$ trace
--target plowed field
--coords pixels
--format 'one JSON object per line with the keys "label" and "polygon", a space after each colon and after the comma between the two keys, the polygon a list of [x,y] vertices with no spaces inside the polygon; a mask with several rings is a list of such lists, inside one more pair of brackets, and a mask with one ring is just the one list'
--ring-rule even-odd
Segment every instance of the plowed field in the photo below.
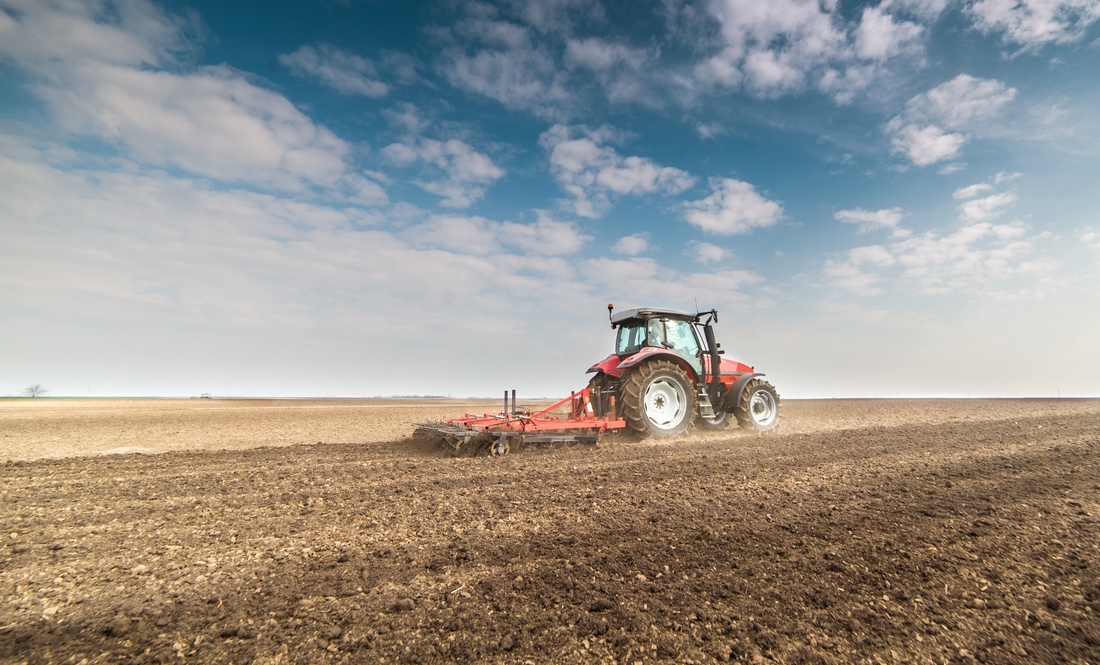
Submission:
{"label": "plowed field", "polygon": [[[779,434],[755,437],[732,430],[661,443],[606,440],[598,446],[523,450],[503,458],[449,458],[407,437],[415,420],[465,412],[470,403],[392,401],[300,402],[7,400],[0,407],[0,562],[0,663],[44,663],[640,662],[919,663],[1100,663],[1100,400],[881,400],[787,401]],[[140,450],[164,454],[99,454]]]}

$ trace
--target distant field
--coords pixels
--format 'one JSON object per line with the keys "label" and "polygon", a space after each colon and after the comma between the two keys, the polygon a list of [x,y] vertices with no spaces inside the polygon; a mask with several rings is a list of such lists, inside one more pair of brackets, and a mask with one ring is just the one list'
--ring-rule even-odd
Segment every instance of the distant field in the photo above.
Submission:
{"label": "distant field", "polygon": [[468,409],[478,412],[501,408],[502,401],[474,400],[339,399],[331,400],[205,399],[0,399],[0,461],[81,456],[108,453],[157,453],[188,450],[232,450],[271,446],[345,442],[370,443],[400,439],[413,433],[413,421],[461,415]]}
{"label": "distant field", "polygon": [[[502,400],[408,399],[37,399],[0,399],[0,461],[132,453],[161,453],[171,451],[235,450],[263,447],[322,443],[375,443],[396,441],[412,434],[414,422],[473,413],[494,412],[502,408]],[[908,423],[978,422],[1020,416],[1092,412],[1100,402],[1093,400],[844,400],[784,400],[782,434],[801,434]],[[542,406],[549,400],[520,400],[520,405]],[[695,433],[696,439],[726,435]]]}

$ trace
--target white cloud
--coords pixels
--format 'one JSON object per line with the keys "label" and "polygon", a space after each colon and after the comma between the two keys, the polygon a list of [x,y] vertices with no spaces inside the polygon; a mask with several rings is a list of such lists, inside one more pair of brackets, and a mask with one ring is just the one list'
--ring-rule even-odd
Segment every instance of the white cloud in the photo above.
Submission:
{"label": "white cloud", "polygon": [[953,193],[952,197],[957,200],[964,200],[973,198],[983,193],[992,189],[992,185],[985,183],[979,183],[970,186],[959,188]]}
{"label": "white cloud", "polygon": [[633,234],[620,238],[611,248],[613,252],[630,256],[635,256],[644,252],[649,248],[648,233],[642,233],[640,234]]}
{"label": "white cloud", "polygon": [[633,302],[639,305],[658,302],[689,309],[696,298],[705,307],[716,306],[721,309],[730,309],[748,300],[740,289],[764,281],[760,275],[744,270],[708,270],[698,273],[685,273],[674,270],[650,258],[613,259],[599,258],[582,262],[579,267],[581,278],[591,283],[602,285],[611,302]]}
{"label": "white cloud", "polygon": [[724,49],[698,66],[696,76],[701,80],[736,88],[742,85],[761,94],[775,94],[799,88],[808,70],[841,54],[846,45],[846,36],[837,26],[830,10],[815,0],[777,0],[773,2],[756,2],[752,0],[716,0],[707,6],[708,10],[719,23]]}
{"label": "white cloud", "polygon": [[868,264],[878,267],[892,266],[897,261],[884,246],[875,245],[855,248],[848,251],[846,261],[827,259],[822,272],[833,286],[846,289],[861,295],[871,296],[880,294],[883,290],[878,284],[884,280],[878,274],[864,271],[861,266]]}
{"label": "white cloud", "polygon": [[152,3],[139,0],[117,4],[112,12],[101,2],[46,2],[38,0],[4,0],[0,13],[0,57],[13,60],[25,69],[44,74],[56,71],[58,65],[86,62],[133,66],[158,66],[174,63],[176,54],[191,50],[185,33],[189,25],[181,19],[171,16]]}
{"label": "white cloud", "polygon": [[[387,200],[382,187],[354,171],[348,163],[350,147],[326,128],[319,126],[281,95],[253,84],[248,76],[223,64],[180,73],[171,54],[189,47],[182,30],[186,24],[142,0],[106,6],[98,3],[16,3],[17,16],[4,15],[4,25],[0,27],[0,53],[23,66],[37,80],[31,89],[44,100],[60,127],[69,132],[96,136],[116,145],[127,155],[146,164],[179,168],[194,174],[237,183],[298,190],[315,185],[359,203],[382,204]],[[173,72],[160,68],[173,64]]]}
{"label": "white cloud", "polygon": [[461,140],[453,139],[443,141],[421,137],[409,137],[403,142],[396,142],[381,149],[380,153],[399,166],[411,166],[423,163],[442,171],[446,176],[441,179],[416,179],[416,184],[427,191],[443,198],[441,204],[448,207],[461,208],[468,207],[483,196],[488,186],[504,176],[504,171],[494,164],[489,156],[476,150]]}
{"label": "white cloud", "polygon": [[986,122],[1000,114],[1004,107],[1015,98],[1017,91],[994,79],[984,79],[961,74],[954,78],[926,92],[915,96],[906,104],[906,114],[909,119],[933,122],[952,129],[964,128],[973,121]]}
{"label": "white cloud", "polygon": [[886,134],[890,137],[894,152],[902,153],[917,166],[924,166],[955,158],[969,137],[962,132],[947,132],[944,128],[978,131],[1015,98],[1016,90],[997,80],[976,78],[962,73],[953,79],[914,97],[908,102],[904,113],[891,119],[885,127]]}
{"label": "white cloud", "polygon": [[731,254],[726,250],[713,244],[705,242],[695,242],[692,245],[696,255],[696,261],[708,266],[721,261],[728,257]]}
{"label": "white cloud", "polygon": [[856,208],[851,210],[842,210],[835,213],[833,218],[842,222],[854,224],[859,224],[862,231],[868,231],[876,229],[888,229],[894,231],[898,231],[898,224],[906,215],[900,207],[871,211]]}
{"label": "white cloud", "polygon": [[435,30],[435,38],[449,44],[442,52],[438,65],[440,71],[454,87],[494,99],[508,108],[525,110],[545,119],[560,119],[566,116],[573,97],[566,88],[566,73],[560,70],[551,50],[537,42],[537,35],[526,26],[495,18],[495,11],[484,6],[469,5],[470,18],[457,22],[454,27]]}
{"label": "white cloud", "polygon": [[540,145],[549,152],[551,171],[565,191],[574,198],[573,206],[576,214],[592,218],[599,217],[610,208],[612,196],[656,194],[673,195],[684,191],[694,185],[696,179],[687,172],[675,168],[662,166],[647,158],[635,156],[624,157],[614,148],[605,144],[618,138],[617,132],[607,127],[593,130],[583,127],[568,127],[560,124],[552,127],[540,136]]}
{"label": "white cloud", "polygon": [[567,39],[564,60],[568,66],[585,68],[597,72],[606,72],[616,68],[624,67],[637,72],[651,61],[653,54],[645,50],[635,48],[627,44],[610,42],[598,37],[590,37],[583,39]]}
{"label": "white cloud", "polygon": [[1005,182],[1009,182],[1023,176],[1023,174],[1019,172],[1012,172],[1012,173],[1001,171],[995,175],[993,184],[997,185]]}
{"label": "white cloud", "polygon": [[886,126],[887,133],[891,136],[891,143],[895,152],[902,153],[917,166],[926,166],[941,161],[951,159],[958,155],[961,148],[968,138],[964,134],[946,133],[940,128],[934,125],[920,126],[916,124],[904,124],[899,117],[895,117]]}
{"label": "white cloud", "polygon": [[1002,33],[1005,41],[1020,44],[1026,49],[1037,49],[1048,43],[1067,43],[1081,40],[1090,25],[1100,18],[1100,0],[980,0],[969,7],[969,13],[974,17],[976,27],[986,33]]}
{"label": "white cloud", "polygon": [[433,215],[420,224],[407,229],[404,235],[410,244],[420,247],[431,247],[475,255],[490,255],[499,254],[507,247],[520,250],[528,254],[551,256],[574,254],[589,238],[580,234],[573,224],[556,221],[541,213],[534,224],[517,223],[508,221],[498,222],[477,216],[469,217],[457,215]]}
{"label": "white cloud", "polygon": [[[863,9],[854,23],[845,19],[837,2],[812,0],[775,0],[771,2],[757,2],[753,0],[714,0],[705,6],[719,27],[718,51],[697,64],[694,71],[695,79],[703,84],[745,89],[758,96],[771,97],[802,91],[811,81],[841,104],[846,104],[891,71],[886,62],[907,56],[918,57],[923,53],[924,26],[903,17],[908,16],[931,22],[942,8],[942,2],[885,2]],[[691,10],[667,11],[671,29],[697,49],[705,30],[694,17],[692,30],[681,30],[675,21],[695,14]]]}
{"label": "white cloud", "polygon": [[500,236],[502,243],[524,250],[529,253],[553,256],[574,254],[583,244],[591,238],[580,233],[573,223],[556,221],[551,218],[541,211],[535,224],[526,224],[511,222],[501,223]]}
{"label": "white cloud", "polygon": [[937,172],[942,175],[947,175],[958,172],[965,169],[967,165],[966,163],[958,162],[954,162],[945,165]]}
{"label": "white cloud", "polygon": [[966,202],[959,206],[961,220],[965,222],[977,222],[996,218],[1003,213],[1003,209],[1016,201],[1016,195],[1010,192],[1005,192]]}
{"label": "white cloud", "polygon": [[729,132],[721,123],[708,123],[698,122],[695,126],[697,135],[701,138],[705,140],[713,139]]}
{"label": "white cloud", "polygon": [[901,287],[907,284],[914,285],[920,293],[931,295],[955,292],[978,294],[1004,294],[1008,280],[1022,275],[1041,276],[1054,267],[1054,263],[1046,259],[1026,260],[1040,236],[1028,236],[1026,227],[1019,223],[1000,225],[982,221],[965,225],[954,232],[944,236],[931,232],[901,240],[887,247],[878,245],[852,248],[843,260],[828,259],[822,271],[832,285],[864,295],[878,295],[889,284]]}
{"label": "white cloud", "polygon": [[866,7],[863,11],[860,24],[855,31],[855,47],[859,57],[870,60],[885,60],[913,47],[922,34],[923,28],[915,23],[904,21],[895,21],[894,17],[884,11],[883,4],[875,7]]}
{"label": "white cloud", "polygon": [[892,265],[897,261],[883,246],[875,245],[871,246],[860,247],[849,250],[848,254],[851,261],[858,266],[864,264],[871,264],[879,266],[888,266]]}
{"label": "white cloud", "polygon": [[316,77],[324,84],[344,94],[359,95],[375,98],[386,96],[390,90],[386,84],[378,80],[377,70],[372,62],[353,53],[339,49],[327,44],[322,44],[315,48],[305,44],[292,53],[278,56],[279,63],[291,69],[296,75]]}
{"label": "white cloud", "polygon": [[709,182],[712,194],[704,199],[685,203],[685,220],[709,233],[725,235],[748,233],[755,228],[764,228],[775,224],[782,217],[783,211],[781,204],[759,195],[750,183],[728,178],[711,178]]}
{"label": "white cloud", "polygon": [[582,39],[572,38],[566,40],[564,65],[571,70],[583,69],[594,74],[608,100],[615,103],[640,103],[647,106],[659,106],[652,88],[652,66],[656,64],[659,50],[638,49],[625,43],[608,41],[598,37],[590,37]]}
{"label": "white cloud", "polygon": [[947,6],[949,0],[897,0],[891,4],[894,9],[913,14],[925,20],[934,20]]}

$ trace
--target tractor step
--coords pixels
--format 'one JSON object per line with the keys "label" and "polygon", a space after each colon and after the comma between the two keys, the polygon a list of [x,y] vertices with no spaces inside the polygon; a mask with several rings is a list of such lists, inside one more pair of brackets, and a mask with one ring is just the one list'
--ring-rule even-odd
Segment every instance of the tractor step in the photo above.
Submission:
{"label": "tractor step", "polygon": [[698,392],[697,398],[699,415],[707,419],[713,420],[717,417],[707,392],[704,387],[700,386]]}

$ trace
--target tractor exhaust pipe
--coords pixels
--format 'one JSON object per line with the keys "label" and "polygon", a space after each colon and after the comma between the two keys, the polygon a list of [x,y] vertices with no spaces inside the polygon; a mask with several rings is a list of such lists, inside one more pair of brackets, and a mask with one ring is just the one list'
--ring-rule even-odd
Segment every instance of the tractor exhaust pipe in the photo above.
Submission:
{"label": "tractor exhaust pipe", "polygon": [[712,404],[716,404],[719,390],[721,383],[720,377],[721,371],[720,355],[712,323],[709,319],[704,326],[704,334],[709,351],[711,373],[708,391]]}

